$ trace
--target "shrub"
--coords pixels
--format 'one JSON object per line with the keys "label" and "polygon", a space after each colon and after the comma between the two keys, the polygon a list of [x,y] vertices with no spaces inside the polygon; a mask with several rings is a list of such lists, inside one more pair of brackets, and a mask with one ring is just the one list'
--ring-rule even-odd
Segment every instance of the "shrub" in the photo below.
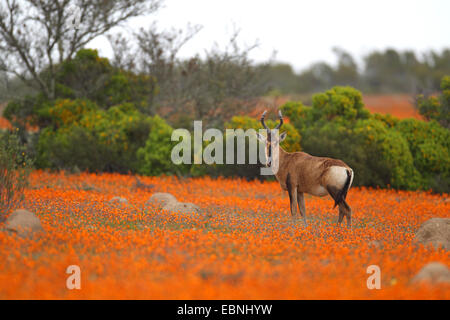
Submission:
{"label": "shrub", "polygon": [[46,101],[42,95],[32,96],[28,95],[21,99],[15,99],[9,102],[6,107],[2,115],[11,122],[13,126],[19,129],[17,133],[19,134],[23,142],[27,130],[33,127],[40,126],[44,126],[49,124],[45,119],[41,119],[38,115],[38,110],[40,110]]}
{"label": "shrub", "polygon": [[[113,106],[126,103],[132,103],[140,112],[149,113],[152,100],[159,90],[154,77],[143,74],[135,74],[131,72],[121,70],[110,65],[108,59],[99,57],[97,50],[83,49],[78,51],[73,59],[64,61],[55,68],[59,71],[56,76],[55,91],[55,99],[50,100],[41,93],[27,96],[22,99],[15,99],[10,102],[4,112],[5,117],[20,129],[20,133],[24,135],[26,127],[35,126],[42,128],[55,124],[52,120],[54,116],[64,117],[67,121],[66,114],[57,114],[59,112],[71,112],[71,105],[76,108],[81,107],[80,100],[90,104],[95,104],[102,109],[107,109]],[[44,70],[41,76],[46,78],[48,70]],[[51,108],[56,114],[51,115]]]}
{"label": "shrub", "polygon": [[361,93],[356,89],[349,87],[342,87],[338,86],[329,90],[324,93],[320,93],[313,96],[313,111],[317,118],[331,120],[337,117],[340,117],[348,121],[360,119],[368,119],[370,115],[369,111],[364,106]]}
{"label": "shrub", "polygon": [[[226,158],[226,147],[228,139],[234,139],[234,160],[233,164],[193,165],[190,173],[195,176],[207,174],[214,177],[221,176],[234,176],[243,177],[247,179],[264,178],[260,174],[261,163],[251,164],[249,162],[249,145],[255,143],[259,146],[257,150],[259,153],[259,148],[264,146],[260,145],[255,136],[250,136],[245,138],[245,164],[237,164],[237,138],[233,136],[228,136],[225,134],[223,138],[223,154]],[[225,129],[241,129],[245,131],[249,129],[254,129],[257,131],[263,128],[259,120],[246,116],[235,116],[230,121],[225,124]],[[285,150],[291,152],[300,151],[300,135],[291,124],[285,123],[282,128],[281,132],[286,132],[287,136],[281,145]],[[274,128],[278,122],[269,119],[265,122],[270,128]]]}
{"label": "shrub", "polygon": [[403,188],[414,189],[418,187],[418,173],[415,169],[412,156],[410,152],[406,141],[399,132],[388,128],[383,122],[372,119],[358,120],[353,128],[346,127],[336,122],[330,122],[323,125],[313,127],[303,132],[303,147],[306,152],[316,156],[322,156],[341,159],[354,169],[355,173],[354,184],[358,185],[387,187],[389,185],[395,188]]}
{"label": "shrub", "polygon": [[[288,137],[280,144],[286,151],[291,152],[300,151],[301,147],[300,145],[301,137],[297,130],[289,123],[284,123],[279,133],[286,132]],[[250,129],[254,129],[257,131],[263,128],[259,120],[246,116],[234,116],[230,121],[225,124],[225,129],[243,129],[244,131]],[[274,128],[279,122],[267,119],[265,124],[270,128]]]}
{"label": "shrub", "polygon": [[313,108],[306,106],[301,102],[286,102],[281,108],[283,115],[287,117],[294,127],[300,132],[301,132],[312,125],[320,118],[320,114],[314,113]]}
{"label": "shrub", "polygon": [[46,103],[37,113],[41,119],[46,119],[48,126],[52,126],[54,128],[59,128],[63,126],[68,126],[75,123],[79,122],[84,115],[89,112],[99,110],[99,108],[96,104],[89,100],[83,99],[69,100],[71,99],[59,99],[52,103]]}
{"label": "shrub", "polygon": [[[421,158],[416,156],[418,152],[431,152],[432,146],[423,146],[419,139],[411,135],[420,135],[423,130],[414,129],[408,134],[408,121],[415,121],[414,125],[430,126],[426,123],[416,120],[408,120],[403,122],[389,115],[370,115],[369,111],[363,105],[361,94],[355,89],[348,87],[336,87],[324,93],[316,94],[313,98],[313,107],[308,107],[299,102],[289,102],[282,106],[282,110],[302,136],[302,149],[306,152],[316,156],[321,156],[341,159],[355,170],[355,185],[376,186],[385,187],[389,186],[406,189],[429,188],[430,184],[422,176],[422,170],[430,172],[433,158],[435,169],[438,163],[443,163],[445,156],[444,147],[434,149],[434,154],[425,156],[428,162],[421,164]],[[447,137],[439,126],[435,124],[428,134],[433,141],[442,141]]]}
{"label": "shrub", "polygon": [[31,166],[31,162],[25,152],[25,147],[20,142],[19,136],[15,133],[7,131],[8,132],[0,132],[0,216],[0,222],[2,222],[10,211],[10,210],[19,205],[23,198],[23,191],[28,183],[28,177]]}
{"label": "shrub", "polygon": [[400,131],[407,141],[413,157],[415,166],[421,173],[424,180],[422,183],[423,188],[433,188],[433,190],[440,192],[448,192],[450,184],[450,131],[444,128],[434,121],[425,122],[413,119],[405,119],[398,122],[395,128]]}
{"label": "shrub", "polygon": [[171,155],[172,149],[178,142],[171,141],[171,137],[173,129],[161,118],[158,115],[150,119],[150,132],[144,146],[137,151],[137,156],[140,164],[138,172],[145,175],[178,174],[186,173],[189,169],[189,165],[175,165],[171,160]]}
{"label": "shrub", "polygon": [[438,96],[425,97],[424,95],[419,95],[416,100],[416,106],[418,109],[420,114],[424,116],[428,120],[434,120],[440,123],[444,128],[450,129],[450,76],[444,76],[441,81],[441,87],[442,93]]}
{"label": "shrub", "polygon": [[93,103],[82,100],[64,100],[64,104],[49,107],[49,112],[53,117],[53,121],[58,124],[55,128],[49,127],[43,129],[39,138],[37,166],[61,169],[70,169],[76,167],[82,170],[95,171],[115,171],[125,173],[129,171],[136,172],[139,166],[139,162],[136,154],[138,149],[145,144],[151,129],[151,118],[145,116],[139,112],[130,104],[124,104],[112,107],[106,111],[98,109]]}
{"label": "shrub", "polygon": [[108,108],[115,105],[128,102],[133,103],[139,108],[146,106],[148,97],[157,94],[156,80],[152,77],[147,75],[138,75],[115,68],[110,63],[108,59],[99,56],[97,50],[87,49],[80,49],[73,59],[65,61],[60,65],[59,72],[57,76],[57,97],[71,99],[82,98],[91,100],[103,108]]}

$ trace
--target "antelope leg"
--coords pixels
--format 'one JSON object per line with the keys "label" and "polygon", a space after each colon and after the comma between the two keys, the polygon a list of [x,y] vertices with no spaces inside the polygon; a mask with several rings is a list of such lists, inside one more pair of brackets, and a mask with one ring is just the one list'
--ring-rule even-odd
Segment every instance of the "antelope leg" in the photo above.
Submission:
{"label": "antelope leg", "polygon": [[295,220],[297,217],[298,216],[297,211],[297,188],[291,189],[293,188],[288,187],[288,191],[290,200],[290,207],[292,218]]}
{"label": "antelope leg", "polygon": [[298,192],[297,197],[297,202],[300,213],[302,215],[305,226],[307,226],[306,217],[306,210],[305,206],[304,195],[302,192]]}

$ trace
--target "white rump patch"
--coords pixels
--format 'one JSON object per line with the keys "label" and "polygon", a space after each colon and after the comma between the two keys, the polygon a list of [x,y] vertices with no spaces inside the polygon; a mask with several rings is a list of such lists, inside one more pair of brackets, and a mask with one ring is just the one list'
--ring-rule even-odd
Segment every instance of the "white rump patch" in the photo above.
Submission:
{"label": "white rump patch", "polygon": [[343,188],[347,179],[347,170],[345,167],[337,166],[333,166],[328,169],[327,178],[327,184],[330,185],[334,186],[340,189]]}

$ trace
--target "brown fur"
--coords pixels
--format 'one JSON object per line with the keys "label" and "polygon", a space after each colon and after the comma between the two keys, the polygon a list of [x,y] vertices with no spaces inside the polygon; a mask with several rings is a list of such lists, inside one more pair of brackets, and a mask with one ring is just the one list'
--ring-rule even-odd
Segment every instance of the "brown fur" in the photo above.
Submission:
{"label": "brown fur", "polygon": [[287,175],[289,172],[291,183],[299,188],[298,191],[301,192],[310,193],[312,186],[321,185],[326,188],[327,184],[326,177],[325,175],[328,169],[333,166],[337,166],[344,167],[351,170],[351,168],[342,161],[337,159],[311,156],[310,154],[302,152],[289,153],[285,151],[279,146],[279,168],[277,174],[275,175],[281,186],[284,190],[288,190],[285,183]]}
{"label": "brown fur", "polygon": [[[282,134],[273,141],[271,129],[265,123],[266,110],[260,120],[262,125],[267,131],[267,139],[258,134],[259,139],[266,142],[266,155],[268,158],[268,164],[275,158],[272,150],[274,146],[279,150],[278,155],[278,170],[275,175],[283,190],[287,190],[289,195],[291,214],[293,218],[297,218],[297,208],[298,208],[306,226],[306,213],[304,201],[304,193],[320,196],[330,195],[335,201],[335,206],[339,205],[339,217],[338,222],[340,224],[345,214],[347,218],[347,223],[351,228],[351,209],[345,201],[348,189],[350,188],[353,178],[353,172],[351,168],[341,160],[323,157],[316,157],[303,152],[298,152],[290,153],[283,150],[278,144],[286,137],[286,133]],[[282,126],[283,122],[281,110],[279,110],[279,123],[275,128],[276,131]]]}
{"label": "brown fur", "polygon": [[[345,197],[347,190],[342,190],[343,185],[336,185],[329,173],[330,168],[334,166],[339,167],[343,167],[352,172],[351,168],[341,160],[323,157],[316,157],[304,152],[300,152],[288,153],[279,146],[279,168],[276,177],[279,182],[282,189],[288,191],[291,203],[291,213],[294,218],[297,216],[295,206],[295,202],[299,201],[299,209],[306,223],[304,209],[300,208],[300,200],[303,205],[303,193],[315,194],[320,187],[324,188],[329,195],[334,199],[336,204],[339,205],[339,223],[342,221],[344,214],[347,218],[347,223],[351,225],[351,209],[345,201]],[[339,193],[344,194],[344,198],[340,201],[338,198]]]}

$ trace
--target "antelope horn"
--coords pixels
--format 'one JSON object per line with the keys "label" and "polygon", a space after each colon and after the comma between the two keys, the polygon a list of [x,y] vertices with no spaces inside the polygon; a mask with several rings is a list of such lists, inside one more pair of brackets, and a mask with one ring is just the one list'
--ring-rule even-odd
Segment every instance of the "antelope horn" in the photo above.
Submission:
{"label": "antelope horn", "polygon": [[279,123],[276,127],[275,129],[279,129],[282,125],[283,123],[283,119],[282,114],[280,109],[278,113],[280,122]]}
{"label": "antelope horn", "polygon": [[261,122],[261,123],[265,129],[269,131],[270,130],[265,123],[265,120],[264,119],[267,112],[267,111],[268,110],[264,111],[262,115],[260,120]]}

